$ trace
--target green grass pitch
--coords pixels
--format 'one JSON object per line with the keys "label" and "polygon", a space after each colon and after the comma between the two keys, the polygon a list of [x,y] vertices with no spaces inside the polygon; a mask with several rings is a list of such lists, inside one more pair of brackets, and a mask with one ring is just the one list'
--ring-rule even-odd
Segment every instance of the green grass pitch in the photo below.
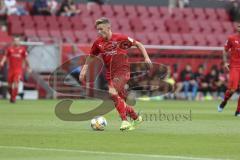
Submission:
{"label": "green grass pitch", "polygon": [[[8,101],[0,100],[0,159],[3,160],[105,160],[120,160],[124,159],[129,160],[181,159],[185,160],[218,159],[240,159],[240,117],[233,116],[237,103],[236,101],[230,102],[223,113],[217,113],[216,108],[219,101],[207,101],[203,102],[197,101],[158,101],[138,102],[135,108],[143,114],[145,121],[140,127],[133,131],[123,132],[119,131],[119,127],[121,122],[115,110],[104,116],[108,120],[108,125],[105,131],[101,132],[91,130],[89,121],[81,122],[69,122],[63,121],[57,118],[54,113],[55,106],[59,101],[51,100],[17,101],[17,103],[12,105]],[[93,108],[100,102],[92,100],[79,100],[74,102],[71,112],[76,113],[83,112]],[[152,119],[146,116],[159,112],[160,109],[162,113],[169,114],[190,114],[191,109],[191,119],[180,120]]]}

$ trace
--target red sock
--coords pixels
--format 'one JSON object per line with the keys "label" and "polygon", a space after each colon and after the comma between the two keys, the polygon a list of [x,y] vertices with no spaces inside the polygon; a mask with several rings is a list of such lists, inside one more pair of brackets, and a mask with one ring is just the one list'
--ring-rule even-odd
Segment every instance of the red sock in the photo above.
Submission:
{"label": "red sock", "polygon": [[225,93],[224,98],[224,102],[227,102],[231,97],[233,93],[231,92],[229,91],[231,90],[227,90]]}
{"label": "red sock", "polygon": [[113,96],[112,97],[112,98],[114,102],[116,108],[122,120],[127,120],[126,112],[125,103],[119,96],[115,95]]}
{"label": "red sock", "polygon": [[240,112],[240,97],[239,95],[238,102],[237,111]]}
{"label": "red sock", "polygon": [[133,107],[127,105],[126,107],[126,111],[127,115],[128,115],[134,120],[136,120],[138,117],[137,113],[134,111]]}
{"label": "red sock", "polygon": [[16,97],[18,93],[18,88],[13,88],[12,91],[11,98],[14,102],[16,99]]}

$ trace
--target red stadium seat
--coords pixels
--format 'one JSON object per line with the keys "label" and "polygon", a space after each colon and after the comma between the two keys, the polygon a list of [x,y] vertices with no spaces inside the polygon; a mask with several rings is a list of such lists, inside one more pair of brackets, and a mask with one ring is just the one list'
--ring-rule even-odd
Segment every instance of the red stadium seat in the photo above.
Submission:
{"label": "red stadium seat", "polygon": [[71,42],[69,43],[77,42],[77,39],[75,35],[72,31],[66,30],[67,31],[62,31],[62,35],[65,42]]}
{"label": "red stadium seat", "polygon": [[159,7],[159,12],[161,17],[168,17],[170,15],[169,10],[167,7]]}
{"label": "red stadium seat", "polygon": [[209,21],[204,21],[202,20],[199,24],[203,33],[206,34],[212,34],[213,33],[213,29],[212,26],[211,26]]}
{"label": "red stadium seat", "polygon": [[119,18],[119,17],[122,18],[126,18],[126,13],[123,5],[113,5],[113,9],[115,14],[115,16]]}
{"label": "red stadium seat", "polygon": [[177,27],[179,28],[180,33],[190,33],[191,28],[190,27],[188,23],[188,21],[181,19],[177,19],[179,20],[176,20]]}
{"label": "red stadium seat", "polygon": [[193,9],[191,8],[183,8],[182,11],[185,19],[188,20],[195,20],[195,17],[196,19],[194,12],[193,14]]}
{"label": "red stadium seat", "polygon": [[195,8],[193,9],[193,13],[194,13],[197,20],[206,20],[207,17],[205,13],[203,8]]}
{"label": "red stadium seat", "polygon": [[190,46],[194,46],[195,44],[195,42],[192,35],[190,34],[182,34],[182,38],[185,45]]}
{"label": "red stadium seat", "polygon": [[161,46],[162,45],[172,45],[173,43],[171,38],[169,34],[160,34],[159,37]]}
{"label": "red stadium seat", "polygon": [[78,40],[78,42],[84,44],[89,43],[88,40],[87,34],[84,32],[79,31],[75,31],[74,33],[76,37]]}
{"label": "red stadium seat", "polygon": [[198,34],[193,34],[193,38],[195,41],[197,46],[207,46],[207,42],[205,36],[206,35]]}
{"label": "red stadium seat", "polygon": [[150,14],[147,7],[145,6],[144,6],[140,5],[142,6],[138,5],[136,6],[136,10],[138,14],[141,18],[142,19],[149,19],[150,18]]}
{"label": "red stadium seat", "polygon": [[62,36],[60,31],[58,30],[50,30],[49,33],[51,37],[55,39],[62,40]]}
{"label": "red stadium seat", "polygon": [[167,29],[163,21],[153,21],[153,24],[156,29],[156,32],[161,33],[166,33],[167,31]]}
{"label": "red stadium seat", "polygon": [[156,29],[154,24],[152,20],[148,19],[141,21],[144,28],[144,32],[147,32],[145,33],[150,32],[154,32]]}
{"label": "red stadium seat", "polygon": [[210,8],[205,8],[205,12],[207,16],[207,19],[213,21],[217,21],[218,20],[218,16],[215,10],[216,9]]}
{"label": "red stadium seat", "polygon": [[24,32],[25,36],[29,38],[32,37],[37,37],[37,34],[35,29],[25,29]]}
{"label": "red stadium seat", "polygon": [[191,31],[191,33],[196,34],[198,34],[202,32],[202,30],[198,21],[196,20],[191,20],[193,21],[188,21],[189,26]]}
{"label": "red stadium seat", "polygon": [[134,18],[138,17],[138,14],[136,9],[134,5],[125,5],[124,8],[125,6],[125,10],[127,14],[128,19],[129,18]]}
{"label": "red stadium seat", "polygon": [[208,45],[211,46],[218,46],[219,45],[217,37],[216,37],[213,35],[206,35],[206,40]]}
{"label": "red stadium seat", "polygon": [[22,25],[19,23],[14,23],[16,24],[12,24],[8,27],[11,27],[9,29],[9,33],[12,35],[23,35],[24,31]]}
{"label": "red stadium seat", "polygon": [[150,42],[148,42],[152,45],[159,45],[160,44],[160,40],[158,35],[154,32],[149,32],[151,33],[147,33],[146,35],[148,38]]}
{"label": "red stadium seat", "polygon": [[216,34],[223,34],[224,33],[224,29],[219,21],[212,21],[214,22],[209,22],[210,25],[213,30],[213,33]]}
{"label": "red stadium seat", "polygon": [[235,28],[234,25],[230,22],[224,22],[220,23],[222,24],[224,32],[226,33],[224,34],[233,34],[235,32]]}
{"label": "red stadium seat", "polygon": [[70,20],[73,30],[82,30],[86,27],[85,26],[81,20],[79,16],[73,16],[75,17],[70,17]]}
{"label": "red stadium seat", "polygon": [[216,12],[218,16],[218,20],[223,21],[230,21],[230,17],[225,9],[221,9],[220,8],[216,9]]}
{"label": "red stadium seat", "polygon": [[134,32],[142,32],[144,30],[144,26],[141,20],[142,19],[137,18],[133,18],[131,19],[130,19],[129,23],[131,27]]}
{"label": "red stadium seat", "polygon": [[156,20],[157,20],[161,17],[158,7],[153,6],[149,6],[151,7],[148,7],[148,9],[151,19]]}
{"label": "red stadium seat", "polygon": [[175,45],[181,45],[179,46],[184,45],[184,42],[181,36],[181,34],[170,34],[170,36],[172,40],[172,44]]}
{"label": "red stadium seat", "polygon": [[135,36],[135,40],[136,40],[142,43],[147,45],[148,44],[150,43],[150,39],[149,41],[148,36],[144,35],[146,34],[136,33]]}
{"label": "red stadium seat", "polygon": [[33,16],[32,18],[33,20],[36,24],[41,23],[46,21],[44,16]]}
{"label": "red stadium seat", "polygon": [[96,39],[97,37],[97,33],[95,32],[87,32],[87,36],[88,40],[89,43],[93,43]]}
{"label": "red stadium seat", "polygon": [[11,15],[7,17],[7,22],[8,24],[17,23],[22,23],[20,19],[20,16],[12,15]]}
{"label": "red stadium seat", "polygon": [[178,8],[176,8],[172,10],[172,16],[174,19],[178,19],[183,20],[185,16],[182,10],[183,9]]}
{"label": "red stadium seat", "polygon": [[218,41],[219,46],[224,46],[225,45],[228,38],[228,36],[226,35],[218,34],[220,35],[216,35],[216,37]]}
{"label": "red stadium seat", "polygon": [[114,15],[114,11],[111,5],[102,5],[102,9],[103,13],[104,16],[109,18],[113,18],[115,14]]}
{"label": "red stadium seat", "polygon": [[177,23],[174,19],[166,19],[165,21],[165,25],[168,31],[168,32],[173,33],[177,33],[181,30],[180,29]]}
{"label": "red stadium seat", "polygon": [[48,34],[48,30],[46,30],[38,29],[37,32],[38,37],[42,37],[40,38],[45,37],[50,37],[49,32]]}
{"label": "red stadium seat", "polygon": [[128,19],[124,18],[120,19],[118,19],[118,23],[120,27],[121,32],[124,32],[122,33],[127,32],[133,31],[132,30]]}

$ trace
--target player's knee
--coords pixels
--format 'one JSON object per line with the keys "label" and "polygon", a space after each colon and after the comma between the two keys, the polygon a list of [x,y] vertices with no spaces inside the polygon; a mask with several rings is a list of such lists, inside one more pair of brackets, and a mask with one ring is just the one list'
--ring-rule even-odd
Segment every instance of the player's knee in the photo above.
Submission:
{"label": "player's knee", "polygon": [[109,89],[109,94],[112,96],[116,96],[118,94],[115,88],[111,87]]}

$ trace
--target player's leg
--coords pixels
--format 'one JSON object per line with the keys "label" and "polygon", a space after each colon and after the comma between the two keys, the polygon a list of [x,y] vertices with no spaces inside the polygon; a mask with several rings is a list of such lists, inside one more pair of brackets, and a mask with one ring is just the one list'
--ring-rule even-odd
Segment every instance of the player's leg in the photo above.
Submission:
{"label": "player's leg", "polygon": [[231,68],[229,74],[229,79],[228,88],[225,93],[224,98],[220,105],[218,107],[218,112],[222,112],[228,101],[231,97],[238,87],[239,77],[238,70],[234,68]]}
{"label": "player's leg", "polygon": [[[112,83],[115,88],[116,89],[118,94],[122,99],[123,101],[124,99],[126,113],[128,117],[129,116],[133,121],[133,127],[139,124],[143,121],[141,116],[140,116],[135,112],[134,108],[126,103],[127,95],[127,91],[125,87],[128,81],[130,76],[129,75],[128,73],[124,73],[120,74],[117,74],[117,77],[116,75],[114,79],[113,77]],[[133,129],[135,128],[130,128]]]}
{"label": "player's leg", "polygon": [[236,110],[235,115],[236,116],[240,117],[240,97],[239,95],[237,108]]}
{"label": "player's leg", "polygon": [[126,112],[125,103],[123,99],[119,96],[117,91],[114,87],[113,85],[109,85],[109,93],[111,97],[114,102],[115,107],[117,110],[122,120],[122,124],[121,125],[120,130],[125,130],[129,129],[132,125],[127,120],[127,116]]}
{"label": "player's leg", "polygon": [[16,98],[18,94],[18,84],[20,80],[21,76],[21,74],[15,73],[13,77],[12,90],[11,98],[11,102],[14,103],[16,102]]}
{"label": "player's leg", "polygon": [[[237,110],[236,108],[235,116],[240,117],[240,97],[239,95],[238,101]],[[238,83],[239,81],[239,87],[240,85],[240,69],[238,69],[239,78]]]}

